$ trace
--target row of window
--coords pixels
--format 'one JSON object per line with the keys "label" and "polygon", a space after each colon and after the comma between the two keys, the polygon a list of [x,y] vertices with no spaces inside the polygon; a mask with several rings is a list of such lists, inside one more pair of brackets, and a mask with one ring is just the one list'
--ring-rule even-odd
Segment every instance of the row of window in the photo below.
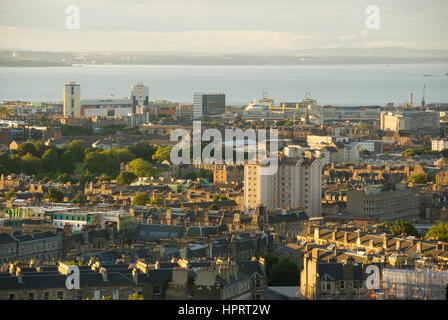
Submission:
{"label": "row of window", "polygon": [[[94,299],[96,300],[100,300],[101,298],[101,290],[94,290]],[[112,299],[117,300],[119,299],[119,289],[114,289],[113,292]],[[58,291],[56,297],[59,301],[64,299],[64,292],[62,291]],[[36,296],[34,292],[29,292],[27,295],[27,299],[30,300],[35,300]],[[81,289],[77,293],[77,299],[79,300],[83,300],[84,298],[84,293]],[[50,300],[50,292],[44,292],[43,300]],[[18,294],[12,293],[8,296],[10,300],[16,300]],[[160,295],[161,293],[160,287],[155,287],[154,294],[155,295]],[[131,295],[134,292],[130,292]]]}
{"label": "row of window", "polygon": [[[57,299],[59,300],[63,300],[64,298],[64,292],[62,291],[58,291],[57,294]],[[35,293],[33,292],[29,292],[27,295],[28,300],[35,300]],[[9,299],[12,300],[16,300],[18,294],[12,293],[9,295]],[[44,292],[44,300],[50,300],[50,293],[48,292]],[[78,298],[79,296],[79,291],[78,293]]]}
{"label": "row of window", "polygon": [[[326,281],[322,281],[321,284],[321,285],[322,290],[331,290],[334,288],[335,282]],[[353,288],[355,289],[362,288],[362,282],[360,281],[353,281]],[[344,281],[340,281],[339,284],[339,289],[341,290],[345,290],[346,288],[346,282]]]}

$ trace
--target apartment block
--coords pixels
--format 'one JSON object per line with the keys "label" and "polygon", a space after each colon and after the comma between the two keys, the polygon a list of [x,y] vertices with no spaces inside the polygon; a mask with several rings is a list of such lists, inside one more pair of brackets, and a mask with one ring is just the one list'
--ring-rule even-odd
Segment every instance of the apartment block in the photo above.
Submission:
{"label": "apartment block", "polygon": [[322,171],[322,164],[318,159],[302,157],[303,158],[289,158],[283,157],[279,159],[278,168],[274,174],[270,175],[261,175],[261,169],[263,165],[259,163],[253,164],[246,163],[244,170],[244,207],[246,212],[253,210],[261,203],[268,209],[295,208],[303,208],[304,212],[310,217],[321,217]]}

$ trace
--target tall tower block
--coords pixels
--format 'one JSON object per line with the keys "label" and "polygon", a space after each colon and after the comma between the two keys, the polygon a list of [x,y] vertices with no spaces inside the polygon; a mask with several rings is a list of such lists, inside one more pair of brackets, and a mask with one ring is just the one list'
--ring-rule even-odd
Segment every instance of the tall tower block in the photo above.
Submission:
{"label": "tall tower block", "polygon": [[81,116],[80,107],[80,85],[75,83],[74,81],[70,81],[64,85],[63,96],[63,116]]}

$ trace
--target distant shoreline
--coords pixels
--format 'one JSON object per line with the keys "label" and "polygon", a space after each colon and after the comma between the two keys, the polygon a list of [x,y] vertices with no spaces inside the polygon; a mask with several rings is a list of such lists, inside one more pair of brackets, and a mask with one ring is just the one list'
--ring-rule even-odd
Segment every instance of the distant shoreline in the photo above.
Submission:
{"label": "distant shoreline", "polygon": [[445,61],[430,61],[432,62],[411,61],[393,62],[393,63],[374,61],[359,62],[355,61],[350,62],[346,61],[334,62],[327,62],[291,63],[213,63],[205,61],[202,63],[171,63],[167,62],[153,63],[137,63],[133,64],[115,63],[106,63],[84,64],[72,64],[50,63],[6,63],[0,62],[0,67],[54,67],[77,67],[100,66],[310,66],[323,65],[327,66],[336,65],[334,66],[343,65],[386,65],[392,67],[395,65],[412,65],[425,64],[429,65],[440,64],[448,64],[448,59]]}

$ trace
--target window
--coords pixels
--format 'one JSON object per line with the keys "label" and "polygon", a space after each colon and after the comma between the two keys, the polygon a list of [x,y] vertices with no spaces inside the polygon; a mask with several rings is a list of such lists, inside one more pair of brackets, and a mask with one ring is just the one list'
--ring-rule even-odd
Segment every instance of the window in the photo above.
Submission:
{"label": "window", "polygon": [[331,283],[327,282],[327,290],[330,290],[331,288]]}
{"label": "window", "polygon": [[84,299],[84,295],[83,291],[78,291],[78,300],[83,300]]}
{"label": "window", "polygon": [[64,298],[64,293],[62,291],[58,291],[57,294],[57,299],[59,300],[63,300]]}
{"label": "window", "polygon": [[16,296],[15,294],[10,294],[9,296],[9,300],[15,300]]}
{"label": "window", "polygon": [[101,291],[99,290],[94,290],[94,299],[96,300],[100,300],[101,298]]}
{"label": "window", "polygon": [[49,292],[44,292],[44,300],[49,300]]}
{"label": "window", "polygon": [[34,300],[34,293],[30,292],[29,294],[28,292],[28,300]]}
{"label": "window", "polygon": [[340,289],[345,289],[345,283],[346,282],[342,281],[340,283]]}
{"label": "window", "polygon": [[260,288],[261,286],[261,280],[256,280],[255,282],[255,286],[256,288]]}
{"label": "window", "polygon": [[261,294],[255,294],[255,300],[261,300],[262,298]]}
{"label": "window", "polygon": [[154,296],[160,296],[161,294],[161,290],[160,286],[155,286],[154,289]]}
{"label": "window", "polygon": [[118,300],[119,298],[119,289],[114,289],[113,292],[113,300]]}

